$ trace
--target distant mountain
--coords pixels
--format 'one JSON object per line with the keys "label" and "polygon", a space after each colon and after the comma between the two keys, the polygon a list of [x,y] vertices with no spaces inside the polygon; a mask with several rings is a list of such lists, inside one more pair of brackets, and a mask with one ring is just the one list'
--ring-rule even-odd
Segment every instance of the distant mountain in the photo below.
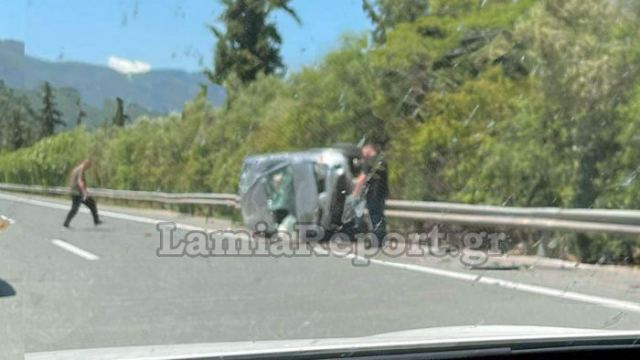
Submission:
{"label": "distant mountain", "polygon": [[201,84],[207,84],[210,101],[215,105],[220,105],[224,100],[224,91],[222,87],[211,84],[204,74],[172,70],[153,70],[148,73],[128,76],[115,71],[107,67],[77,62],[54,62],[38,59],[25,54],[24,43],[11,40],[0,40],[0,80],[10,87],[25,90],[32,90],[40,86],[44,81],[48,81],[58,88],[73,88],[79,91],[83,101],[95,107],[102,107],[106,100],[121,97],[127,102],[146,107],[151,111],[164,113],[181,110],[184,102],[194,97],[198,92]]}

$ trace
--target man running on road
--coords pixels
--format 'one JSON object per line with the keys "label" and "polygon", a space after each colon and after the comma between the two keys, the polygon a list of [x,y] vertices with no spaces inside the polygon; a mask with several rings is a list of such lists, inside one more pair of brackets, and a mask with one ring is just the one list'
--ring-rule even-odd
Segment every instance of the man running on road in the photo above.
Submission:
{"label": "man running on road", "polygon": [[94,223],[96,225],[103,223],[99,218],[96,202],[88,193],[84,172],[91,167],[91,162],[89,159],[85,159],[71,172],[70,179],[72,206],[68,214],[64,223],[64,227],[69,228],[71,221],[76,214],[81,203],[85,204],[90,210],[92,214]]}

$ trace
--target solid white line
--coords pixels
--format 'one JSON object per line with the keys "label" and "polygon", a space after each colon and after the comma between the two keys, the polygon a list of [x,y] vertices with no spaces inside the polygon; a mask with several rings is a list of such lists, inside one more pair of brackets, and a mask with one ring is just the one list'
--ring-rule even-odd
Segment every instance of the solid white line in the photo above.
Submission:
{"label": "solid white line", "polygon": [[[69,210],[69,206],[58,203],[33,199],[30,199],[12,195],[0,193],[0,199],[19,202],[32,205],[67,211]],[[109,211],[100,211],[100,216],[142,223],[153,224],[155,225],[161,222],[166,222],[170,220],[164,220],[126,214]],[[203,228],[186,224],[182,224],[174,222],[177,228],[183,230],[191,231],[204,230]],[[88,209],[81,208],[79,212],[88,213]]]}
{"label": "solid white line", "polygon": [[[351,259],[356,258],[362,261],[368,261],[374,264],[411,271],[425,273],[438,276],[465,281],[472,282],[514,290],[581,302],[632,312],[640,313],[640,303],[630,302],[609,298],[589,295],[546,287],[521,283],[478,275],[452,271],[423,266],[399,263],[369,258],[369,259],[351,254],[336,254],[345,259]],[[0,199],[16,201],[34,205],[64,210],[68,210],[67,206],[60,204],[25,198],[4,194],[0,194]],[[153,224],[157,224],[166,220],[161,220],[112,212],[107,211],[103,211],[102,214],[109,217],[132,221]],[[177,228],[185,230],[208,231],[210,230],[200,227],[176,223]]]}
{"label": "solid white line", "polygon": [[547,296],[597,305],[615,309],[633,312],[640,313],[640,303],[624,301],[605,297],[595,296],[541,286],[527,284],[479,275],[464,273],[418,265],[399,263],[376,259],[366,258],[352,254],[343,254],[343,258],[353,259],[357,259],[361,261],[368,261],[375,264],[400,269],[445,277],[453,279],[493,286]]}
{"label": "solid white line", "polygon": [[90,261],[95,261],[100,258],[96,255],[91,253],[73,245],[62,240],[54,239],[50,242],[55,245],[74,254],[83,258]]}

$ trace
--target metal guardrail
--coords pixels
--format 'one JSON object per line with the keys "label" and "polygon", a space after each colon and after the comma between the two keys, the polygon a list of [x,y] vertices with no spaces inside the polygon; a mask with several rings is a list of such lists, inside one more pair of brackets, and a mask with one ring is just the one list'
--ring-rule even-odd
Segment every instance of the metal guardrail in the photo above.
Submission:
{"label": "metal guardrail", "polygon": [[403,211],[434,212],[439,213],[450,213],[476,215],[513,216],[532,218],[546,218],[564,220],[611,223],[634,225],[640,226],[640,210],[621,210],[599,209],[574,209],[547,207],[514,207],[464,204],[458,203],[396,200],[388,200],[386,204],[388,209]]}
{"label": "metal guardrail", "polygon": [[435,223],[462,224],[480,226],[492,226],[508,228],[529,228],[545,230],[567,231],[581,233],[606,233],[640,235],[640,226],[624,224],[599,222],[566,220],[546,217],[526,217],[520,216],[465,214],[446,212],[428,212],[393,210],[385,210],[385,214],[389,217],[425,221]]}
{"label": "metal guardrail", "polygon": [[[97,198],[102,198],[118,200],[129,200],[155,202],[169,204],[217,205],[236,206],[238,202],[237,195],[231,194],[199,193],[171,193],[144,191],[118,190],[95,188],[90,188],[91,195]],[[71,191],[68,187],[48,187],[33,185],[24,185],[0,183],[0,190],[38,194],[59,195],[70,195]]]}
{"label": "metal guardrail", "polygon": [[[490,226],[543,229],[547,230],[559,230],[577,232],[598,232],[640,235],[640,210],[575,209],[568,209],[544,207],[534,208],[475,205],[455,203],[396,200],[387,200],[385,213],[388,217],[429,222]],[[91,188],[91,195],[100,198],[154,202],[168,204],[217,205],[237,207],[239,200],[237,194],[197,193],[172,193]],[[39,194],[70,195],[70,190],[66,187],[49,187],[0,183],[0,190]]]}

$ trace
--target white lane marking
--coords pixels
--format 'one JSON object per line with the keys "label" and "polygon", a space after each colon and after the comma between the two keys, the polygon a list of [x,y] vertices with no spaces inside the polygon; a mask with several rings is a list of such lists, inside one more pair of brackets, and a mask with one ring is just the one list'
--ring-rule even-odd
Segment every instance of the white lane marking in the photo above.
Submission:
{"label": "white lane marking", "polygon": [[[31,199],[0,193],[0,199],[19,202],[32,205],[67,211],[69,210],[69,205],[39,200]],[[99,211],[100,215],[101,216],[136,222],[151,224],[155,225],[162,222],[166,222],[170,220],[155,219],[146,217],[131,215],[109,211]],[[200,227],[174,222],[178,229],[190,231],[207,230]],[[90,212],[87,209],[81,208],[79,212],[86,213]]]}
{"label": "white lane marking", "polygon": [[[362,261],[369,261],[374,264],[439,276],[465,281],[477,283],[547,296],[593,304],[611,308],[640,313],[640,304],[637,303],[561,290],[542,286],[532,285],[472,274],[458,272],[417,265],[399,263],[375,259],[367,259],[363,257],[352,254],[337,254],[340,258],[351,259],[356,258]],[[64,210],[68,210],[68,206],[44,201],[23,198],[5,194],[0,194],[0,199],[12,200],[29,204]],[[105,211],[101,214],[114,218],[145,223],[155,224],[166,221],[162,220]],[[211,230],[196,226],[176,223],[177,228],[185,230],[206,231],[211,231]]]}
{"label": "white lane marking", "polygon": [[95,261],[99,259],[98,256],[80,248],[73,245],[62,240],[54,239],[50,242],[55,245],[74,254],[83,258],[90,261]]}
{"label": "white lane marking", "polygon": [[369,259],[352,254],[339,254],[348,259],[357,259],[361,261],[368,261],[375,264],[400,269],[434,275],[459,280],[520,291],[586,303],[607,307],[630,312],[640,313],[640,303],[631,302],[604,297],[589,295],[575,292],[560,290],[543,286],[533,285],[484,276],[480,275],[464,273],[418,265],[400,263],[370,258]]}

